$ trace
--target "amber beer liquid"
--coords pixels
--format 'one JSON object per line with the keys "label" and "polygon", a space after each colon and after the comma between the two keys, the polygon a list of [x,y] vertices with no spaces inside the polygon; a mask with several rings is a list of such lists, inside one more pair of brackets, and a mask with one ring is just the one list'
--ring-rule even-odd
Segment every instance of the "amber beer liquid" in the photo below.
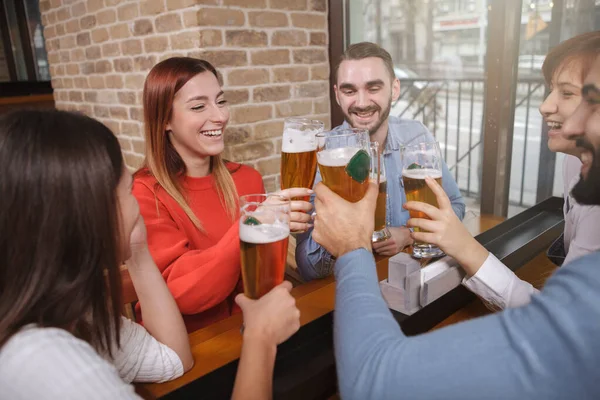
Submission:
{"label": "amber beer liquid", "polygon": [[[402,171],[403,177],[402,177],[407,200],[408,201],[417,201],[426,203],[432,205],[437,208],[439,208],[435,194],[433,192],[426,183],[425,178],[429,176],[437,181],[438,184],[442,185],[442,175],[441,171],[432,169],[420,169],[406,170],[406,169]],[[410,218],[417,218],[430,219],[425,213],[417,211],[410,211]],[[416,247],[425,245],[429,247],[429,244],[415,242],[414,246]],[[414,228],[414,229],[417,233],[421,230],[418,228]]]}
{"label": "amber beer liquid", "polygon": [[346,167],[352,158],[359,150],[358,148],[348,147],[343,148],[339,148],[324,150],[317,153],[319,168],[323,182],[327,187],[346,200],[352,202],[357,202],[363,198],[368,188],[369,183],[368,179],[361,183],[353,179],[346,171]]}
{"label": "amber beer liquid", "polygon": [[[317,166],[317,147],[316,134],[321,131],[317,129],[300,130],[287,127],[283,131],[281,166],[281,185],[282,189],[297,187],[312,189],[314,183]],[[308,198],[303,198],[303,200],[308,200]]]}
{"label": "amber beer liquid", "polygon": [[381,175],[380,178],[379,189],[377,198],[376,203],[374,232],[382,230],[386,227],[386,205],[387,185],[387,181],[385,176]]}
{"label": "amber beer liquid", "polygon": [[246,225],[240,223],[241,267],[245,295],[252,299],[257,299],[267,293],[274,287],[283,282],[287,255],[289,235],[289,227],[284,225],[276,224]]}
{"label": "amber beer liquid", "polygon": [[290,152],[282,151],[281,163],[281,183],[282,189],[292,188],[293,187],[312,188],[314,183],[317,165],[317,152],[316,148],[314,150],[302,152]]}

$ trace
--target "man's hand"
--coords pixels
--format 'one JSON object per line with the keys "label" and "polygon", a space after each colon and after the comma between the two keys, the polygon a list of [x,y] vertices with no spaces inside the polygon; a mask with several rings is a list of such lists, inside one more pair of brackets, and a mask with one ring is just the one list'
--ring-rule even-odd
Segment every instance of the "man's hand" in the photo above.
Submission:
{"label": "man's hand", "polygon": [[387,228],[391,235],[391,238],[384,241],[373,243],[373,249],[377,254],[385,256],[392,256],[400,252],[408,245],[412,244],[414,242],[410,236],[410,230],[405,227],[389,227]]}
{"label": "man's hand", "polygon": [[355,249],[364,248],[371,251],[371,239],[374,228],[374,216],[378,191],[378,185],[371,182],[363,199],[356,203],[348,202],[333,192],[321,182],[315,188],[316,197],[315,202],[316,214],[312,236],[314,240],[322,246],[335,257],[339,257]]}

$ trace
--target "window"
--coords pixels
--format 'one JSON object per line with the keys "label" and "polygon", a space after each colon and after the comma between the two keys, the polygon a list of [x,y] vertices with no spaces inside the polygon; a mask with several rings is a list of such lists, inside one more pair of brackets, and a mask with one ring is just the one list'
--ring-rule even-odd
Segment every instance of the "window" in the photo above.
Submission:
{"label": "window", "polygon": [[[392,106],[391,115],[418,120],[425,124],[441,144],[447,164],[467,201],[467,207],[474,211],[481,207],[482,212],[511,216],[552,196],[562,196],[563,187],[561,170],[563,155],[549,152],[547,145],[547,127],[538,109],[547,94],[541,67],[549,49],[562,41],[583,33],[600,29],[600,0],[529,0],[505,2],[501,0],[398,0],[391,2],[380,0],[347,0],[348,37],[345,45],[365,40],[377,43],[390,52],[403,88],[400,100]],[[488,54],[497,59],[507,60],[519,71],[515,80],[511,65],[486,71]],[[521,12],[509,37],[500,21],[513,20]],[[503,100],[490,108],[485,104],[495,100]],[[494,190],[489,190],[490,182],[494,182]]]}
{"label": "window", "polygon": [[48,82],[50,78],[49,68],[38,0],[0,0],[0,82],[26,82],[32,85],[36,82]]}
{"label": "window", "polygon": [[547,127],[538,109],[547,94],[544,80],[541,73],[541,66],[550,48],[560,42],[583,33],[600,29],[600,21],[592,17],[600,14],[600,4],[594,0],[566,0],[560,1],[531,0],[523,2],[518,79],[513,137],[512,156],[509,192],[509,217],[551,196],[562,196],[564,191],[562,168],[564,154],[549,152],[547,145]]}
{"label": "window", "polygon": [[481,154],[483,109],[483,83],[486,48],[486,28],[487,8],[483,0],[400,0],[393,2],[378,0],[349,0],[350,44],[365,40],[377,43],[391,53],[397,75],[401,81],[401,93],[399,101],[392,105],[391,115],[403,118],[418,120],[425,124],[439,142],[449,169],[466,199],[468,211],[478,212],[481,189]]}

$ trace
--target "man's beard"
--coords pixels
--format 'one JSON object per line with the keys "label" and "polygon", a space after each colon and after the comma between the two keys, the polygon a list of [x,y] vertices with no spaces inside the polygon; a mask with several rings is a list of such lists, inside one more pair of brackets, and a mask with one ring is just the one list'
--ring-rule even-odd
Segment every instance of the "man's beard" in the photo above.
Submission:
{"label": "man's beard", "polygon": [[589,150],[593,152],[593,159],[592,164],[587,174],[587,179],[582,176],[578,182],[571,191],[572,195],[578,203],[585,205],[600,205],[600,150],[595,149],[587,140],[581,138],[577,140],[577,146]]}
{"label": "man's beard", "polygon": [[346,121],[354,128],[362,128],[361,126],[357,126],[353,125],[350,115],[356,113],[379,112],[380,116],[373,126],[374,127],[369,128],[369,134],[372,135],[376,132],[387,119],[389,117],[391,110],[391,98],[386,107],[383,111],[379,106],[374,104],[364,108],[357,107],[353,106],[348,109],[348,113],[346,113],[342,110]]}

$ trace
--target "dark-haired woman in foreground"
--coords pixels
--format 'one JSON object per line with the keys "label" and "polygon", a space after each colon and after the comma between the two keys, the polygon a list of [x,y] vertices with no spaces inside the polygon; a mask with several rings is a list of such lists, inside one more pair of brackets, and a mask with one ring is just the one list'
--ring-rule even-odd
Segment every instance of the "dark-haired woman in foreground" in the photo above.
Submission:
{"label": "dark-haired woman in foreground", "polygon": [[[192,366],[193,361],[183,320],[172,297],[148,252],[145,227],[135,198],[131,192],[132,177],[124,165],[118,140],[104,125],[88,117],[61,111],[19,111],[0,117],[0,227],[0,384],[2,395],[10,399],[54,398],[111,399],[136,397],[130,381],[164,381],[176,378]],[[122,317],[120,267],[125,260],[140,302],[144,304],[145,328]]]}
{"label": "dark-haired woman in foreground", "polygon": [[[148,250],[145,227],[136,199],[131,193],[132,177],[124,165],[118,141],[108,128],[91,118],[63,111],[19,111],[0,117],[0,261],[0,399],[123,399],[138,398],[129,382],[159,382],[176,378],[192,367],[193,360],[184,323],[178,308]],[[289,292],[291,286],[287,281],[258,301],[237,298],[244,311],[246,327],[244,349],[238,377],[240,389],[249,388],[247,383],[253,379],[256,384],[246,394],[269,393],[276,346],[299,328],[299,313]],[[122,317],[120,266],[125,260],[143,310],[145,328]],[[260,366],[248,364],[260,361]]]}

